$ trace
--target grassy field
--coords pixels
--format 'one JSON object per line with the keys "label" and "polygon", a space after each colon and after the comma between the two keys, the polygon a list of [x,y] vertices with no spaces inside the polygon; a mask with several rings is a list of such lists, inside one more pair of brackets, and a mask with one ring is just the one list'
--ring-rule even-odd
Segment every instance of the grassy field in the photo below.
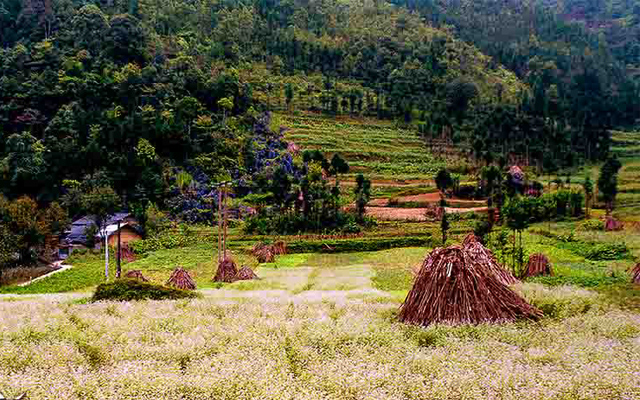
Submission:
{"label": "grassy field", "polygon": [[[193,300],[90,303],[92,289],[104,281],[104,263],[102,254],[74,254],[68,261],[73,268],[24,287],[0,286],[0,392],[12,397],[26,391],[32,399],[476,399],[550,399],[565,400],[640,399],[640,287],[630,283],[630,270],[640,256],[640,133],[614,132],[614,152],[623,158],[616,215],[626,223],[623,232],[607,232],[590,229],[581,219],[534,224],[522,235],[526,254],[541,252],[551,258],[554,276],[533,278],[512,287],[546,315],[539,321],[521,321],[509,324],[417,327],[397,323],[396,313],[412,284],[414,273],[432,248],[441,245],[439,222],[382,221],[359,237],[337,239],[331,236],[311,235],[283,238],[301,251],[313,243],[318,251],[279,256],[274,263],[258,264],[248,251],[255,242],[276,238],[245,235],[239,227],[231,228],[230,248],[237,265],[250,265],[261,279],[224,284],[211,282],[217,268],[214,234],[209,226],[194,227],[186,247],[156,250],[122,267],[124,271],[138,269],[153,282],[163,284],[176,266],[184,266],[196,280],[201,298]],[[303,147],[342,153],[357,170],[373,175],[375,197],[398,199],[393,209],[381,199],[379,206],[402,211],[407,207],[421,206],[434,190],[429,178],[439,166],[413,132],[378,123],[347,119],[336,121],[311,116],[291,117],[280,115],[275,122],[291,127],[287,137]],[[334,252],[325,244],[338,240],[364,245],[417,237],[424,247],[401,247],[375,251]],[[447,244],[459,243],[473,228],[480,214],[452,214]],[[599,166],[587,166],[571,180],[576,188],[588,170],[596,180]],[[501,261],[510,266],[512,258],[498,254]],[[594,219],[603,217],[603,210],[593,210]],[[112,280],[115,266],[112,256],[109,268]]]}

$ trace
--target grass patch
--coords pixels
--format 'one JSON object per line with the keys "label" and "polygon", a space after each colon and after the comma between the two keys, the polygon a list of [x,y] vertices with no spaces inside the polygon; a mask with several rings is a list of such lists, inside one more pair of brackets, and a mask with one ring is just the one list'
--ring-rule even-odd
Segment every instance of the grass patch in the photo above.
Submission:
{"label": "grass patch", "polygon": [[375,275],[372,279],[375,288],[386,291],[407,290],[411,288],[413,281],[413,277],[410,271],[402,269],[376,269]]}

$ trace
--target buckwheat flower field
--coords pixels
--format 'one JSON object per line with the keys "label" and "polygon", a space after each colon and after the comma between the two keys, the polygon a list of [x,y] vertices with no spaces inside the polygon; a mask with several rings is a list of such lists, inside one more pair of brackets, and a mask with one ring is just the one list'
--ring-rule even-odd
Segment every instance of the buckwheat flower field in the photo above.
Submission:
{"label": "buckwheat flower field", "polygon": [[397,302],[367,293],[308,292],[303,295],[284,294],[277,291],[259,291],[246,296],[229,292],[224,296],[210,294],[199,300],[84,304],[71,298],[44,296],[22,300],[6,297],[0,300],[0,390],[9,396],[27,392],[30,399],[457,399],[640,399],[640,315],[614,308],[597,306],[590,291],[563,288],[551,290],[529,283],[520,289],[535,304],[543,305],[544,299],[565,312],[539,321],[500,325],[412,327],[395,322]]}

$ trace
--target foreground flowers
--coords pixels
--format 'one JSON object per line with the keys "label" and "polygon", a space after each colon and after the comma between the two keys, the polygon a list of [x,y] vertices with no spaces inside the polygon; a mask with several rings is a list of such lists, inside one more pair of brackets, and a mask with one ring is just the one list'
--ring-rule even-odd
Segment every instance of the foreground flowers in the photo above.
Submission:
{"label": "foreground flowers", "polygon": [[433,327],[424,329],[396,323],[393,314],[399,305],[364,293],[322,301],[303,300],[311,296],[270,297],[268,292],[245,298],[206,298],[202,300],[163,302],[73,304],[67,300],[44,298],[16,301],[0,300],[0,390],[10,395],[27,391],[31,399],[433,399],[640,399],[640,316],[631,312],[582,306],[591,300],[588,292],[563,289],[552,292],[535,285],[522,290],[564,307],[577,307],[571,316],[526,323],[491,326]]}

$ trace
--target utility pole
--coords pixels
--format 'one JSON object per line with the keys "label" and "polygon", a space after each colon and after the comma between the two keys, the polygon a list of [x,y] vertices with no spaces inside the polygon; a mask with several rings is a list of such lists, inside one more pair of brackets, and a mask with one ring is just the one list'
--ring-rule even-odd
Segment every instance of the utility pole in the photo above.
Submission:
{"label": "utility pole", "polygon": [[226,185],[224,187],[224,217],[223,250],[223,260],[226,260],[227,256],[227,224],[228,216],[227,197],[228,197]]}
{"label": "utility pole", "polygon": [[105,222],[105,226],[103,232],[105,239],[105,244],[104,242],[105,250],[105,279],[108,283],[109,275],[109,258],[108,241],[107,226],[108,226]]}
{"label": "utility pole", "polygon": [[218,262],[219,264],[222,260],[222,224],[222,188],[220,185],[218,188]]}
{"label": "utility pole", "polygon": [[121,275],[121,223],[120,219],[118,219],[117,226],[117,263],[116,278],[120,279]]}

